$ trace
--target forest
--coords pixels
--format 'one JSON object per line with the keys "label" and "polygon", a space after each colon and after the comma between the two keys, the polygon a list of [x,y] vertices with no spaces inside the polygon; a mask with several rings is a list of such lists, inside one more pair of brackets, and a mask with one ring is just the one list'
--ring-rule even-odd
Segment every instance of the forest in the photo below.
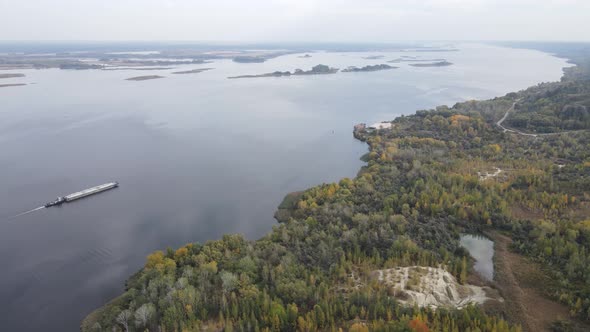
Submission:
{"label": "forest", "polygon": [[[401,266],[443,267],[464,284],[473,272],[469,253],[458,244],[461,232],[499,232],[512,238],[514,251],[540,264],[550,280],[545,295],[568,306],[571,319],[590,320],[590,133],[590,71],[583,61],[577,58],[579,66],[567,71],[561,82],[547,83],[487,101],[470,101],[423,111],[393,120],[391,129],[378,130],[362,129],[355,131],[355,136],[368,144],[367,162],[355,178],[317,186],[302,192],[288,194],[276,213],[277,225],[263,238],[251,242],[238,235],[227,235],[219,240],[155,252],[148,256],[144,268],[129,279],[124,294],[89,315],[82,324],[82,331],[340,331],[521,331],[520,322],[510,320],[502,310],[488,310],[480,306],[425,308],[400,305],[396,293],[372,276],[372,271]],[[528,132],[550,134],[534,137],[501,130],[496,123],[516,101],[517,105],[505,122],[505,126]],[[503,170],[496,176],[484,177],[496,169]]]}

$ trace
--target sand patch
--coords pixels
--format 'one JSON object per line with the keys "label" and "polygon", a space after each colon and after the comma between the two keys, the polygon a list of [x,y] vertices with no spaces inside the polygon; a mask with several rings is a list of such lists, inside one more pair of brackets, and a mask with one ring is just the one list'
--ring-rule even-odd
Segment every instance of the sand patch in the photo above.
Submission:
{"label": "sand patch", "polygon": [[450,307],[461,308],[469,304],[482,304],[490,299],[486,294],[485,287],[481,287],[467,284],[461,285],[452,274],[441,268],[414,266],[408,267],[401,267],[389,269],[372,271],[371,276],[380,282],[386,284],[399,302],[412,306],[417,305],[421,307]]}

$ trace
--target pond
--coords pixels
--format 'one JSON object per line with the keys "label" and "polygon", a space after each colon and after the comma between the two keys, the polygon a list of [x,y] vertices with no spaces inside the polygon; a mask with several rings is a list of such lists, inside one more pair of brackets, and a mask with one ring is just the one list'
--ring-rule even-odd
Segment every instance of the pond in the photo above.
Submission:
{"label": "pond", "polygon": [[493,281],[494,271],[493,259],[494,251],[494,243],[489,239],[479,235],[463,234],[460,239],[460,244],[467,249],[472,257],[476,260],[474,268],[479,274],[489,281]]}

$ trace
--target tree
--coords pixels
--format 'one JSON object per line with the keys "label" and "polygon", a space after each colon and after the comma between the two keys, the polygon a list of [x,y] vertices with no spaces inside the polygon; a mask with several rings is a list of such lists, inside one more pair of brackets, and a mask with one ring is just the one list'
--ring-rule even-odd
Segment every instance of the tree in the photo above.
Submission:
{"label": "tree", "polygon": [[427,325],[422,321],[418,318],[415,318],[408,323],[408,325],[413,331],[420,332],[428,332],[429,330]]}
{"label": "tree", "polygon": [[144,304],[136,310],[134,315],[135,319],[135,323],[137,327],[147,327],[148,323],[155,313],[155,307],[154,305],[150,303],[145,303],[147,304]]}
{"label": "tree", "polygon": [[116,318],[116,322],[123,326],[126,332],[130,331],[129,330],[129,320],[131,319],[132,315],[132,314],[131,310],[126,309],[122,311],[121,311],[117,317]]}
{"label": "tree", "polygon": [[461,284],[465,284],[467,277],[467,263],[465,255],[462,259],[461,263],[460,278],[460,282]]}
{"label": "tree", "polygon": [[238,285],[238,277],[234,274],[230,272],[226,271],[221,271],[220,276],[224,293],[227,294],[234,290]]}
{"label": "tree", "polygon": [[368,332],[369,330],[369,329],[365,324],[361,323],[354,323],[350,328],[349,332]]}

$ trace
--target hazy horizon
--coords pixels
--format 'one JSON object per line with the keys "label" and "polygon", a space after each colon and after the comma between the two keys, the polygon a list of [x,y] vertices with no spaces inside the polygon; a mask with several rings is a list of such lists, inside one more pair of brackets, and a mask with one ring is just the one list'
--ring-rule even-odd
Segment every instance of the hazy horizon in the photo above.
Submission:
{"label": "hazy horizon", "polygon": [[32,3],[28,1],[0,0],[0,41],[110,42],[153,41],[197,42],[204,43],[273,43],[277,42],[308,43],[353,43],[364,42],[387,43],[414,41],[558,41],[584,42],[590,40],[586,32],[590,30],[590,20],[586,19],[590,11],[590,2],[581,0],[428,0],[418,3],[408,0],[391,1],[379,0],[366,1],[350,0],[253,0],[248,2],[228,0],[197,2],[185,0],[124,0],[112,5],[105,1],[91,0],[86,1],[60,0]]}

